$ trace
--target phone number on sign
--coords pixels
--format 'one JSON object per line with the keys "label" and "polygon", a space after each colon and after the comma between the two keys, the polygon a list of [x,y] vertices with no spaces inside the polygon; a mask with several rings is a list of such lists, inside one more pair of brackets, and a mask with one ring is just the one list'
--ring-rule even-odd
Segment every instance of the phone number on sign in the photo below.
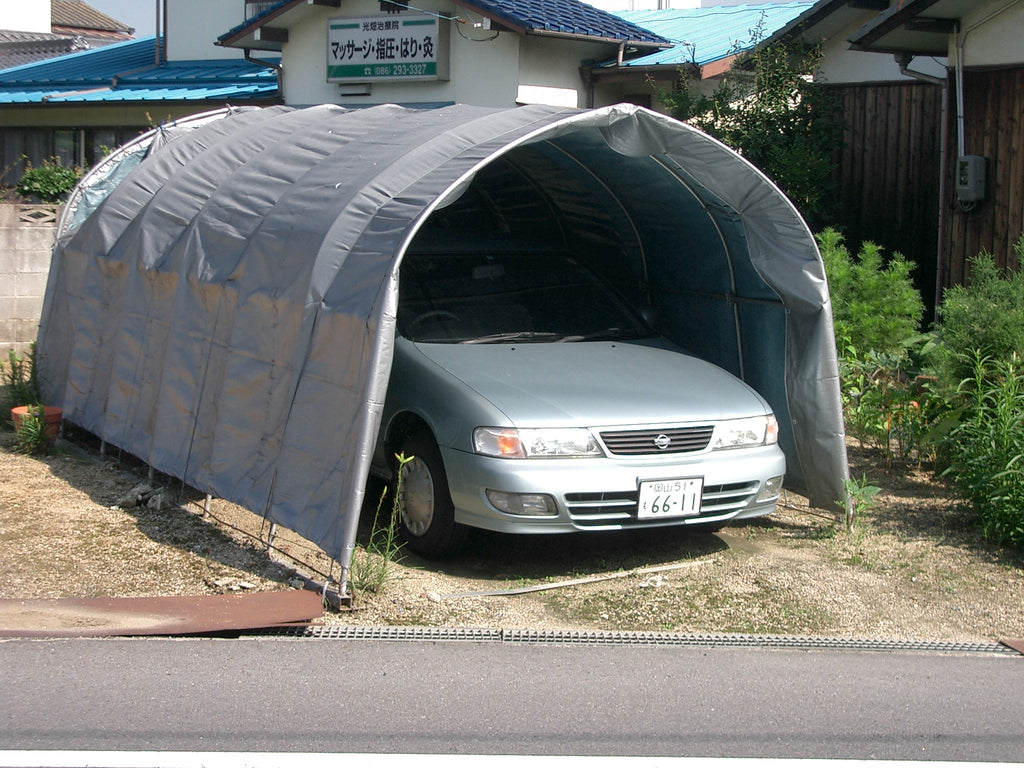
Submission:
{"label": "phone number on sign", "polygon": [[415,64],[394,64],[373,66],[373,75],[381,77],[394,76],[422,76],[428,74],[428,68],[427,64],[421,63]]}

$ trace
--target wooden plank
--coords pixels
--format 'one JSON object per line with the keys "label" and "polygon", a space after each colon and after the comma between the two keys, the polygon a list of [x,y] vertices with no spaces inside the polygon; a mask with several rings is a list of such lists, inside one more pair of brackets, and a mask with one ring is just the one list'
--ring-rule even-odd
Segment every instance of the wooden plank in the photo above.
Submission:
{"label": "wooden plank", "polygon": [[911,105],[914,87],[900,87],[893,89],[895,100],[894,110],[898,117],[896,123],[897,133],[893,140],[897,155],[894,163],[897,170],[892,203],[895,217],[900,229],[899,243],[912,241],[918,233],[919,223],[913,215],[915,198],[914,191],[908,182],[914,170],[914,159],[912,145],[912,120]]}
{"label": "wooden plank", "polygon": [[1017,270],[1022,266],[1012,248],[1024,230],[1024,118],[1024,68],[1018,68],[1013,72],[1008,84],[1013,97],[1007,113],[1002,116],[1008,127],[1007,157],[1002,161],[1008,166],[1009,186],[1007,199],[1008,221],[1008,244],[1008,265]]}
{"label": "wooden plank", "polygon": [[864,132],[861,145],[864,149],[863,160],[864,180],[858,190],[859,194],[860,226],[863,232],[866,222],[866,217],[870,216],[872,195],[876,193],[873,185],[866,183],[868,178],[868,169],[875,169],[877,174],[877,164],[878,148],[876,139],[879,116],[878,111],[878,102],[879,96],[877,87],[866,88],[864,111]]}
{"label": "wooden plank", "polygon": [[[947,188],[945,197],[942,202],[946,230],[943,235],[947,244],[947,275],[946,286],[962,284],[966,279],[964,252],[964,235],[965,219],[963,214],[955,204],[955,197],[953,188]],[[946,167],[943,171],[951,186],[954,182],[957,150],[957,141],[956,136],[957,126],[955,108],[957,97],[957,85],[954,81],[950,86],[949,104],[950,108],[947,114],[947,158]]]}
{"label": "wooden plank", "polygon": [[992,161],[988,164],[993,176],[988,193],[991,198],[992,208],[992,251],[999,254],[1004,266],[1008,265],[1009,250],[1009,206],[1010,188],[1013,184],[1010,174],[1010,115],[1016,101],[1015,96],[1009,89],[1013,81],[1011,72],[992,73],[990,80],[991,90],[995,91],[994,134],[992,138],[993,152]]}
{"label": "wooden plank", "polygon": [[[1000,98],[998,84],[992,73],[978,73],[973,80],[980,88],[984,96],[983,117],[978,122],[981,126],[981,135],[973,139],[976,147],[980,137],[981,148],[980,154],[990,158],[989,164],[994,168],[998,166],[998,148],[997,144],[999,107]],[[1005,254],[995,253],[994,221],[997,205],[991,195],[978,205],[976,221],[978,225],[978,242],[976,248],[977,252],[986,251],[994,254],[997,264],[1005,267]]]}

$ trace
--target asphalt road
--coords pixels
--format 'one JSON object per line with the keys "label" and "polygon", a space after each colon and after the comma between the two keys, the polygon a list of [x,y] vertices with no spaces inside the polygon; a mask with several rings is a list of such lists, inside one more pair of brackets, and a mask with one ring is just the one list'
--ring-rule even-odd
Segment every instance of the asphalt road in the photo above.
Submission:
{"label": "asphalt road", "polygon": [[0,642],[0,750],[163,750],[194,751],[689,756],[1006,761],[1024,761],[1024,656],[704,647],[538,645],[488,642],[401,642],[324,639],[246,638],[234,640],[185,639],[14,640]]}

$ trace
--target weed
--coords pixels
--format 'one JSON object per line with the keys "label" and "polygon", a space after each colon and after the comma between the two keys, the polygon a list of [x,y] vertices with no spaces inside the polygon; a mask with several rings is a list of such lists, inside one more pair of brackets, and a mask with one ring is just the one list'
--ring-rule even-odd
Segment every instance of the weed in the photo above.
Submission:
{"label": "weed", "polygon": [[83,173],[82,169],[76,166],[64,166],[57,157],[48,159],[40,166],[27,168],[17,186],[17,192],[28,199],[34,197],[45,202],[57,202],[64,199],[71,191]]}
{"label": "weed", "polygon": [[961,383],[960,391],[968,402],[962,422],[952,430],[947,443],[951,463],[944,473],[953,479],[980,517],[984,534],[993,541],[1024,544],[1024,362],[1013,352],[1006,361],[997,362],[976,352],[973,374]]}
{"label": "weed", "polygon": [[845,507],[846,511],[844,523],[847,534],[853,534],[857,525],[860,521],[860,514],[876,505],[875,496],[881,491],[880,487],[872,485],[864,475],[861,479],[851,478],[844,481],[844,487],[847,497],[846,504],[840,501],[836,502]]}
{"label": "weed", "polygon": [[25,356],[17,354],[14,350],[9,350],[7,364],[0,364],[2,371],[0,378],[5,390],[4,403],[5,410],[9,411],[11,407],[26,405],[35,405],[41,403],[41,394],[36,372],[35,358],[36,354],[35,343],[30,346],[29,353]]}
{"label": "weed", "polygon": [[46,455],[50,453],[52,449],[51,437],[48,433],[42,406],[30,408],[27,414],[22,417],[16,431],[18,451],[22,453],[35,456]]}
{"label": "weed", "polygon": [[393,576],[393,566],[401,560],[401,551],[403,547],[398,530],[400,515],[397,502],[401,491],[401,468],[413,459],[397,453],[398,466],[395,473],[395,490],[389,512],[382,515],[382,510],[387,506],[388,488],[383,490],[379,499],[367,544],[361,551],[357,551],[353,557],[351,567],[351,580],[353,588],[376,593],[380,593]]}

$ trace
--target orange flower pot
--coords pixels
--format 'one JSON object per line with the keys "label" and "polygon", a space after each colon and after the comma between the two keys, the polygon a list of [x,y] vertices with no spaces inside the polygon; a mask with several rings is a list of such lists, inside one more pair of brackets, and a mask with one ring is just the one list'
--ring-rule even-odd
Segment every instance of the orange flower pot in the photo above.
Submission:
{"label": "orange flower pot", "polygon": [[14,406],[11,410],[11,418],[16,432],[20,430],[22,421],[30,417],[30,410],[37,413],[40,408],[43,412],[44,426],[45,432],[51,444],[55,443],[59,431],[62,418],[62,408],[47,406]]}

